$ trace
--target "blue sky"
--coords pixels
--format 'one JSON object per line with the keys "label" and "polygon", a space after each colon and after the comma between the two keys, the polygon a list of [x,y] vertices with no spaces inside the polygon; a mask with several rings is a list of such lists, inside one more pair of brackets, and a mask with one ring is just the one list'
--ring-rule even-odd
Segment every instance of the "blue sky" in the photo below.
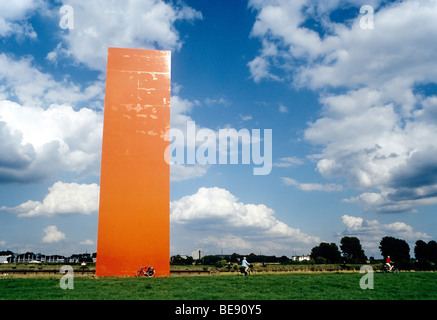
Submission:
{"label": "blue sky", "polygon": [[[0,250],[69,254],[96,251],[102,126],[104,103],[106,54],[108,47],[172,50],[171,124],[173,128],[185,130],[188,121],[195,121],[196,127],[216,132],[223,128],[272,130],[272,171],[267,175],[253,175],[254,164],[171,165],[171,254],[188,254],[200,248],[207,254],[239,252],[283,255],[306,254],[322,241],[338,243],[343,235],[358,236],[368,256],[379,256],[378,242],[386,235],[408,240],[412,256],[415,240],[436,240],[437,168],[434,158],[437,154],[437,69],[435,56],[437,39],[437,1],[336,0],[332,1],[299,0],[239,1],[103,1],[72,1],[24,0],[0,5]],[[59,12],[64,4],[73,19],[65,20],[67,11]],[[365,4],[372,9],[359,12]]]}

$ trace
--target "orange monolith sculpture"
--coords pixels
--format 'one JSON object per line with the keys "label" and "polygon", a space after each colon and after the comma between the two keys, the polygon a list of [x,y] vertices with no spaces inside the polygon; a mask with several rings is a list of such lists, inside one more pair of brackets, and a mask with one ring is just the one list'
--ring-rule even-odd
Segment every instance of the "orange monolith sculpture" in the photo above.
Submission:
{"label": "orange monolith sculpture", "polygon": [[141,265],[155,267],[156,276],[170,276],[170,236],[169,232],[170,168],[165,159],[165,153],[170,141],[164,137],[170,126],[170,51],[109,48],[107,67],[101,171],[96,276],[134,276]]}

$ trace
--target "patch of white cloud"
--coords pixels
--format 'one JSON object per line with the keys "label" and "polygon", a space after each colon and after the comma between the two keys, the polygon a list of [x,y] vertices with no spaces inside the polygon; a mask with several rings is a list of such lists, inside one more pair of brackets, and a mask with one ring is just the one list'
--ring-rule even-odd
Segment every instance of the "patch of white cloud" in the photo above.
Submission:
{"label": "patch of white cloud", "polygon": [[249,241],[246,240],[239,236],[229,234],[231,235],[227,235],[218,237],[210,235],[196,242],[199,246],[214,248],[225,248],[229,250],[228,248],[232,248],[232,250],[240,250],[244,252],[249,251],[253,249],[253,244]]}
{"label": "patch of white cloud", "polygon": [[44,7],[45,5],[43,0],[18,0],[14,1],[0,1],[0,37],[8,37],[12,36],[21,37],[27,37],[33,39],[37,38],[37,35],[32,25],[28,22],[28,18],[39,8]]}
{"label": "patch of white cloud", "polygon": [[283,167],[285,168],[297,166],[304,164],[304,162],[302,159],[292,156],[294,157],[286,157],[280,158],[278,162],[273,163],[273,166],[276,167]]}
{"label": "patch of white cloud", "polygon": [[175,27],[175,23],[182,21],[192,21],[203,18],[201,13],[190,7],[181,3],[176,4],[155,0],[140,1],[136,0],[116,1],[97,0],[93,1],[70,0],[62,4],[69,4],[73,10],[74,28],[60,34],[63,41],[48,55],[52,61],[60,58],[69,57],[93,70],[105,71],[106,65],[107,47],[141,48],[171,50],[179,50],[183,44],[178,31]]}
{"label": "patch of white cloud", "polygon": [[66,239],[66,234],[58,230],[57,226],[52,225],[54,226],[49,226],[44,229],[44,232],[45,234],[42,240],[43,243],[57,243]]}
{"label": "patch of white cloud", "polygon": [[194,179],[204,176],[207,172],[208,170],[208,166],[206,165],[201,165],[197,164],[193,165],[181,165],[183,164],[172,163],[170,166],[170,180],[173,182],[178,182],[187,180]]}
{"label": "patch of white cloud", "polygon": [[72,172],[76,174],[98,174],[100,169],[101,142],[102,136],[103,114],[87,108],[83,108],[76,111],[69,105],[52,105],[47,109],[25,106],[6,100],[0,102],[0,141],[5,142],[0,145],[0,181],[13,182],[23,182],[38,181],[54,177],[61,172]]}
{"label": "patch of white cloud", "polygon": [[[252,29],[252,36],[259,38],[262,44],[262,50],[248,66],[255,82],[276,77],[289,81],[296,87],[310,88],[319,93],[322,110],[320,117],[309,124],[304,133],[305,141],[320,147],[320,152],[311,156],[317,163],[317,170],[324,178],[342,178],[363,194],[348,200],[367,205],[368,209],[384,212],[415,211],[417,206],[435,204],[437,200],[437,167],[433,165],[437,149],[436,140],[431,137],[437,136],[436,99],[435,95],[426,96],[415,91],[416,85],[437,83],[437,63],[434,57],[437,47],[437,2],[413,0],[387,3],[379,1],[334,1],[324,2],[307,0],[291,1],[276,0],[264,1],[253,0],[248,3],[258,14]],[[371,5],[374,9],[374,29],[361,29],[361,5]],[[356,15],[347,21],[332,21],[330,13],[344,8],[356,8]],[[294,181],[288,181],[297,186],[304,186]],[[256,70],[250,65],[259,65]],[[318,23],[319,28],[314,27],[314,22]]]}
{"label": "patch of white cloud", "polygon": [[361,217],[346,215],[342,215],[342,222],[346,228],[343,232],[340,233],[341,236],[353,236],[358,238],[366,251],[374,253],[378,252],[379,244],[383,237],[389,236],[406,240],[408,243],[413,244],[418,240],[428,240],[432,238],[426,233],[415,231],[413,227],[403,222],[398,221],[391,223],[384,224],[379,222],[378,220],[367,220]]}
{"label": "patch of white cloud", "polygon": [[95,243],[94,241],[90,239],[87,239],[78,243],[81,245],[94,245]]}
{"label": "patch of white cloud", "polygon": [[[196,245],[210,246],[210,251],[219,250],[245,249],[255,251],[262,246],[268,251],[266,247],[269,243],[270,249],[285,248],[291,244],[316,244],[321,240],[317,237],[309,235],[296,228],[290,226],[276,218],[274,210],[262,204],[246,204],[241,202],[231,193],[225,189],[216,187],[210,188],[201,187],[196,193],[171,202],[170,207],[170,220],[173,227],[190,233],[194,237],[190,240]],[[195,238],[193,230],[198,233]]]}
{"label": "patch of white cloud", "polygon": [[288,113],[289,111],[287,107],[281,104],[280,106],[279,104],[279,112],[283,114]]}
{"label": "patch of white cloud", "polygon": [[53,103],[61,104],[65,103],[73,105],[79,102],[83,102],[95,100],[103,101],[104,97],[104,81],[98,80],[88,84],[84,88],[67,80],[60,82],[55,80],[50,74],[42,72],[33,64],[33,60],[27,57],[18,59],[1,52],[0,57],[0,93],[2,98],[15,101],[27,106],[46,107]]}
{"label": "patch of white cloud", "polygon": [[294,179],[287,177],[282,177],[281,179],[285,185],[290,185],[295,186],[299,189],[303,191],[315,191],[334,192],[338,192],[343,190],[343,186],[336,184],[332,183],[330,184],[310,183],[303,183],[299,182]]}
{"label": "patch of white cloud", "polygon": [[[180,96],[181,86],[176,85],[176,89],[174,93],[171,97],[171,106],[170,111],[171,131],[168,136],[171,146],[177,148],[177,150],[184,150],[184,158],[187,151],[188,153],[189,147],[188,140],[189,138],[187,128],[187,123],[194,121],[190,114],[192,113],[194,108],[200,105],[199,101],[195,100],[191,101]],[[170,163],[170,180],[173,182],[178,182],[198,178],[204,176],[208,170],[208,166],[199,164],[188,165],[184,159],[183,163]],[[182,139],[178,139],[170,140],[171,136],[176,132],[183,135]],[[200,130],[204,128],[196,124],[196,131]],[[194,147],[197,143],[192,141]]]}
{"label": "patch of white cloud", "polygon": [[88,184],[66,183],[59,181],[49,187],[49,192],[44,198],[42,202],[29,200],[15,207],[0,207],[0,211],[9,212],[7,213],[15,214],[19,217],[38,217],[42,216],[51,217],[59,215],[69,215],[73,214],[90,215],[98,212],[100,187],[96,184]]}

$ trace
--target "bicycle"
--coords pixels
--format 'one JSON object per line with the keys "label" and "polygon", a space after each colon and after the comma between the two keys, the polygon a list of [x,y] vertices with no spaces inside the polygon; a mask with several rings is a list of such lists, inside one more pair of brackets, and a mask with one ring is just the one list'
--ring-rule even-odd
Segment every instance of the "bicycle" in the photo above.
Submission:
{"label": "bicycle", "polygon": [[392,266],[391,271],[388,266],[388,265],[384,263],[382,268],[382,272],[385,273],[398,273],[399,271],[399,270],[394,264],[393,262]]}
{"label": "bicycle", "polygon": [[248,265],[247,271],[245,267],[241,266],[239,268],[239,274],[243,275],[244,276],[250,275],[253,271],[253,267],[252,265]]}
{"label": "bicycle", "polygon": [[145,276],[150,277],[154,277],[155,275],[155,271],[154,267],[147,267],[141,266],[140,270],[137,271],[136,276],[138,277]]}

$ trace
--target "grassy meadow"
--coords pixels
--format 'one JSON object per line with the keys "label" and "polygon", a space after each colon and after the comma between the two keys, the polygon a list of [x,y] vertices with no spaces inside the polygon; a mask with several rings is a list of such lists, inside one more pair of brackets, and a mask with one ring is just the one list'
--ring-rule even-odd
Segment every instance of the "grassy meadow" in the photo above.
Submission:
{"label": "grassy meadow", "polygon": [[244,277],[234,273],[197,276],[177,276],[158,278],[97,278],[93,276],[75,276],[72,289],[62,289],[60,285],[61,275],[29,276],[0,276],[0,299],[5,300],[437,300],[437,273],[429,272],[404,272],[393,274],[373,273],[373,289],[362,290],[360,286],[360,279],[365,275],[358,272],[331,272],[289,273],[260,273]]}

